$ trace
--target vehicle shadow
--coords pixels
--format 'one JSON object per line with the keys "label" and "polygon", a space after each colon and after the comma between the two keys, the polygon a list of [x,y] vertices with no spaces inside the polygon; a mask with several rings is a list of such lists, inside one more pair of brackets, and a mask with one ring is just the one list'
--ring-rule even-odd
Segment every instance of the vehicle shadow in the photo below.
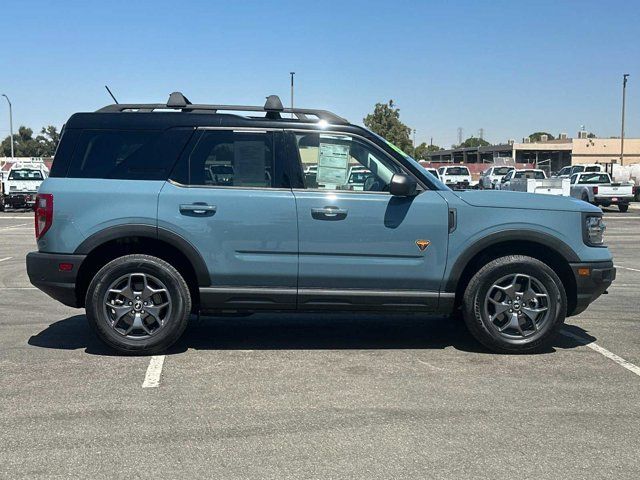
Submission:
{"label": "vehicle shadow", "polygon": [[[411,314],[394,315],[348,314],[257,314],[246,317],[193,317],[183,336],[166,354],[180,354],[189,349],[206,350],[265,350],[336,349],[442,349],[450,347],[463,351],[486,354],[491,352],[478,343],[468,332],[463,321],[442,317],[429,317]],[[85,315],[77,315],[53,323],[29,339],[28,344],[43,348],[69,350],[84,349],[86,353],[96,355],[119,355],[98,339],[88,324]],[[574,348],[597,340],[580,327],[567,325],[562,329],[574,336],[558,335],[551,347],[541,353],[551,353],[557,350]]]}

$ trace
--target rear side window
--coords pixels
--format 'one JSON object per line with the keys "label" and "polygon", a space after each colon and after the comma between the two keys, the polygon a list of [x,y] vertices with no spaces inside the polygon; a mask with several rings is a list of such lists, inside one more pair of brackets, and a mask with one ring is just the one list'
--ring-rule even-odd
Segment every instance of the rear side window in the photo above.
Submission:
{"label": "rear side window", "polygon": [[67,174],[70,178],[134,179],[139,180],[165,180],[179,155],[184,145],[192,133],[193,129],[173,129],[165,131],[135,130],[83,130],[77,142]]}
{"label": "rear side window", "polygon": [[273,134],[269,132],[247,132],[227,130],[204,131],[186,160],[181,162],[172,175],[172,179],[180,183],[195,186],[242,187],[279,187],[281,182],[274,179],[274,155]]}

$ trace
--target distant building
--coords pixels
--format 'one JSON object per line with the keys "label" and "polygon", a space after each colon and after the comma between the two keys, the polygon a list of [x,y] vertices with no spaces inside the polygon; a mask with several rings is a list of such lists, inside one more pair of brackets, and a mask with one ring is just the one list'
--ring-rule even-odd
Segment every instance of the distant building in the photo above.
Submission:
{"label": "distant building", "polygon": [[[524,141],[519,143],[512,141],[506,144],[492,145],[483,147],[459,148],[428,153],[428,160],[433,163],[467,163],[472,164],[495,163],[509,163],[532,164],[549,171],[556,171],[567,165],[586,163],[620,163],[620,147],[621,140],[617,138],[559,138],[561,139],[535,142]],[[640,164],[640,138],[625,138],[624,145],[624,165]]]}

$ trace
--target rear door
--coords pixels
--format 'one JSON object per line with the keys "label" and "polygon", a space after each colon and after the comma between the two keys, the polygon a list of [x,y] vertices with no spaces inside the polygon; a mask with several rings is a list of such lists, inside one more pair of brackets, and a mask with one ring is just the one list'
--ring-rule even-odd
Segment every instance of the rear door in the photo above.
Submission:
{"label": "rear door", "polygon": [[289,186],[281,152],[281,133],[273,130],[239,129],[216,129],[199,130],[185,150],[170,179],[163,188],[159,197],[158,214],[158,227],[178,234],[191,243],[202,256],[208,268],[211,284],[199,290],[204,309],[245,308],[295,308],[298,264],[297,223],[295,199]]}
{"label": "rear door", "polygon": [[[393,309],[432,310],[437,306],[439,289],[445,266],[448,236],[448,205],[437,191],[422,191],[418,196],[405,198],[391,196],[388,191],[389,182],[394,173],[406,173],[398,163],[385,152],[367,140],[353,135],[334,133],[294,132],[289,136],[296,144],[293,149],[302,163],[303,171],[315,171],[305,175],[305,188],[294,188],[298,211],[299,239],[299,289],[298,306],[302,309],[332,308]],[[365,167],[367,173],[360,181],[360,187],[348,182],[348,172],[355,166]]]}

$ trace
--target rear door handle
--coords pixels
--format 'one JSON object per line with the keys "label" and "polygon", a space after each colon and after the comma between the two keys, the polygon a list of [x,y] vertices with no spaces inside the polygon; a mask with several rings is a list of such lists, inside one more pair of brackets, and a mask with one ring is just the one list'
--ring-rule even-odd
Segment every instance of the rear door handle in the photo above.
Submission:
{"label": "rear door handle", "polygon": [[217,208],[215,205],[211,205],[201,202],[197,202],[192,204],[181,204],[179,207],[181,214],[189,216],[213,216],[216,212]]}
{"label": "rear door handle", "polygon": [[335,206],[327,206],[320,208],[312,208],[311,210],[312,218],[320,220],[342,220],[346,218],[348,213],[348,209],[342,209]]}

